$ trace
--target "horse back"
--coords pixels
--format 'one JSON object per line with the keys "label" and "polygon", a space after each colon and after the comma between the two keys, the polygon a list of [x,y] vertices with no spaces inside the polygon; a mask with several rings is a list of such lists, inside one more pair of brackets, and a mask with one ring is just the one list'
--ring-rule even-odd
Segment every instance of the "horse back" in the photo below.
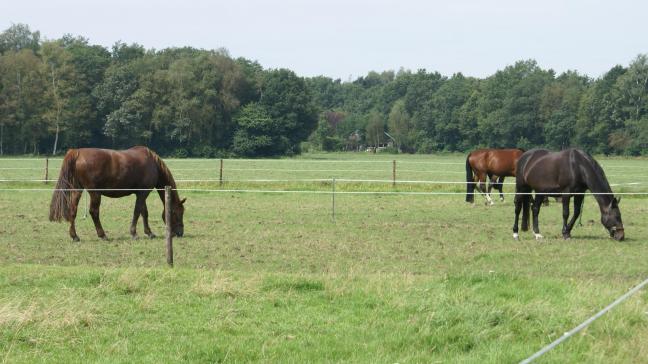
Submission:
{"label": "horse back", "polygon": [[[91,148],[83,148],[77,149],[77,156],[75,166],[76,177],[84,188],[93,189],[103,189],[152,188],[156,186],[158,178],[158,169],[156,161],[147,147],[135,147],[120,151],[107,149]],[[113,193],[104,193],[109,196]],[[113,194],[120,195],[120,193]]]}
{"label": "horse back", "polygon": [[469,160],[473,169],[489,174],[496,175],[501,177],[508,176],[515,176],[517,167],[518,160],[524,152],[520,149],[480,149],[470,153]]}
{"label": "horse back", "polygon": [[581,151],[573,149],[564,150],[559,152],[551,152],[545,149],[532,149],[522,155],[518,163],[518,175],[516,179],[516,185],[519,187],[528,187],[539,192],[572,192],[582,189],[583,185],[583,177],[581,167],[589,162],[583,158]]}

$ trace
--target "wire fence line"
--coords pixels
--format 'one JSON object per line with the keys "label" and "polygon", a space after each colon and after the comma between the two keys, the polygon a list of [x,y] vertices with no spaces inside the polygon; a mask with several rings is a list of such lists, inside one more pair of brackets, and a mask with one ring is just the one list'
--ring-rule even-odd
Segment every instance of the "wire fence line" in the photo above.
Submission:
{"label": "wire fence line", "polygon": [[[218,159],[184,158],[178,159],[172,158],[165,159],[166,164],[181,163],[207,163],[212,162],[217,165],[220,160],[224,162],[235,163],[239,162],[248,163],[337,163],[373,163],[377,164],[384,163],[392,163],[395,161],[399,164],[439,165],[465,165],[465,161],[457,162],[425,161],[413,161],[394,159],[360,160],[329,160],[307,159],[247,159],[243,158],[239,159],[228,158]],[[0,158],[0,162],[7,161],[28,161],[41,162],[46,160],[53,161],[62,161],[64,158]],[[637,168],[637,166],[631,165],[606,165],[603,163],[604,168]]]}
{"label": "wire fence line", "polygon": [[[378,173],[389,173],[393,172],[392,170],[382,169],[306,169],[264,168],[227,168],[227,171],[246,172],[246,171],[255,172],[299,172],[303,173],[322,172],[355,172]],[[466,171],[452,171],[422,170],[399,169],[398,173],[421,174],[454,174],[465,175]],[[174,171],[184,172],[188,171],[211,172],[218,172],[218,168],[173,168]],[[620,174],[607,174],[608,177],[642,178],[648,179],[648,175]],[[29,167],[0,167],[0,170],[38,170],[42,172],[43,168]],[[51,166],[50,165],[49,170],[57,170],[59,167]]]}
{"label": "wire fence line", "polygon": [[[223,158],[223,162],[265,163],[288,162],[292,163],[296,162],[309,163],[393,163],[394,159],[368,160],[329,160],[307,159],[232,159]],[[217,163],[222,159],[192,159],[190,158],[184,159],[165,158],[166,163],[201,163],[212,162]],[[408,161],[396,159],[397,163],[408,164],[421,164],[444,165],[465,165],[465,162],[449,162],[427,161]],[[45,161],[46,158],[0,158],[0,162],[5,161]],[[47,158],[50,161],[62,161],[64,158]]]}
{"label": "wire fence line", "polygon": [[[196,188],[172,188],[173,191],[188,192],[204,192],[227,193],[249,193],[304,194],[321,194],[330,195],[334,194],[347,195],[459,195],[464,196],[467,192],[441,191],[337,191],[315,190],[270,190],[248,189],[218,189]],[[161,192],[165,190],[161,188],[93,188],[89,189],[79,188],[60,189],[56,188],[0,188],[0,191],[14,191],[18,192],[41,191],[39,192],[47,191],[51,192],[56,191],[83,192],[99,192],[122,191],[122,192],[157,191]],[[551,197],[558,196],[593,195],[648,195],[648,192],[610,192],[600,193],[584,192],[546,193],[524,192],[520,193],[512,192],[505,192],[501,195],[546,195]]]}
{"label": "wire fence line", "polygon": [[[296,183],[315,182],[332,182],[332,178],[295,179],[214,179],[176,179],[175,182],[180,183],[213,183],[217,182],[222,183],[236,182],[251,183],[281,183],[292,182]],[[478,181],[456,181],[434,180],[404,180],[382,179],[363,179],[335,178],[335,182],[352,183],[378,183],[387,184],[391,183],[402,184],[444,184],[457,185],[478,184],[483,183]],[[0,179],[0,182],[10,183],[45,182],[56,182],[56,179]],[[644,182],[632,182],[616,183],[610,184],[611,187],[624,186],[638,186],[648,184],[648,180]],[[515,185],[515,182],[501,182],[500,185]]]}
{"label": "wire fence line", "polygon": [[648,279],[645,280],[630,290],[600,311],[583,322],[551,343],[535,353],[531,356],[521,361],[520,364],[527,364],[533,362],[533,361],[551,350],[561,343],[580,331],[602,316],[616,306],[635,294],[647,285],[648,285]]}

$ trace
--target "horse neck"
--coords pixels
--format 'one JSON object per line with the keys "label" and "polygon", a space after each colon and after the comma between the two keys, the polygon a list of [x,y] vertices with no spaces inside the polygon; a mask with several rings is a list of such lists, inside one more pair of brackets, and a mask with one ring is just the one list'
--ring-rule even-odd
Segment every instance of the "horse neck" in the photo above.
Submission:
{"label": "horse neck", "polygon": [[600,167],[596,161],[587,158],[589,162],[586,169],[586,183],[588,188],[592,193],[602,212],[605,206],[606,207],[610,205],[614,197],[610,186],[601,167]]}
{"label": "horse neck", "polygon": [[157,157],[156,160],[158,164],[158,181],[157,188],[163,203],[164,203],[164,189],[167,185],[171,187],[171,201],[173,205],[178,204],[180,200],[175,181],[169,170],[166,166],[162,160]]}

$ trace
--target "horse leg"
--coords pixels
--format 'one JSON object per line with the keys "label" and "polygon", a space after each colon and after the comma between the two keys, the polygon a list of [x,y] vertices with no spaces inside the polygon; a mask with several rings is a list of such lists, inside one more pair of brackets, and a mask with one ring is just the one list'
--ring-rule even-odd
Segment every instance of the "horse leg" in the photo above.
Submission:
{"label": "horse leg", "polygon": [[75,221],[77,213],[77,208],[83,191],[72,191],[71,195],[70,218],[69,236],[76,242],[80,241],[80,240],[76,232],[75,225]]}
{"label": "horse leg", "polygon": [[[575,195],[574,198],[574,214],[569,222],[567,226],[567,230],[569,234],[570,233],[576,221],[580,215],[582,210],[582,204],[585,196],[581,194],[582,195]],[[570,199],[567,197],[563,197],[563,201],[566,200],[568,201]]]}
{"label": "horse leg", "polygon": [[89,212],[93,220],[97,233],[98,237],[104,240],[108,239],[102,227],[99,217],[99,211],[101,200],[101,194],[98,192],[89,192],[90,196],[90,205]]}
{"label": "horse leg", "polygon": [[137,237],[136,228],[138,219],[141,212],[141,206],[140,193],[136,194],[136,200],[134,209],[133,216],[130,228],[130,232],[131,236],[133,239],[137,239]]}
{"label": "horse leg", "polygon": [[494,176],[490,176],[490,182],[488,192],[489,196],[491,195],[491,191],[493,188],[498,191],[499,191],[500,201],[503,202],[504,200],[503,190],[502,189],[504,177],[500,177],[496,176],[492,175]]}
{"label": "horse leg", "polygon": [[515,212],[515,216],[513,228],[513,237],[516,241],[517,240],[519,239],[518,228],[518,224],[520,212],[522,210],[523,200],[524,195],[520,195],[516,194],[514,198]]}
{"label": "horse leg", "polygon": [[530,191],[524,191],[525,193],[522,197],[522,228],[521,226],[522,231],[528,231],[529,229],[529,223],[530,197],[531,199]]}
{"label": "horse leg", "polygon": [[478,176],[478,188],[483,195],[485,196],[486,200],[486,205],[493,205],[492,199],[490,197],[487,190],[486,185],[487,175],[485,174],[479,173]]}
{"label": "horse leg", "polygon": [[504,177],[502,176],[501,178],[500,176],[497,182],[496,189],[500,190],[499,191],[500,197],[500,201],[503,202],[504,202],[503,188]]}
{"label": "horse leg", "polygon": [[539,228],[539,224],[538,222],[540,209],[543,202],[545,198],[545,195],[536,193],[536,195],[534,201],[532,210],[533,212],[533,229],[536,240],[540,240],[544,237],[540,234]]}
{"label": "horse leg", "polygon": [[569,239],[570,237],[570,230],[571,230],[568,226],[568,220],[570,211],[569,210],[570,197],[569,196],[565,196],[562,200],[563,210],[563,225],[562,234],[564,239]]}
{"label": "horse leg", "polygon": [[148,212],[146,203],[146,199],[150,191],[146,191],[142,198],[141,209],[141,213],[143,221],[144,227],[144,231],[147,236],[152,239],[156,237],[152,232],[149,225],[148,216]]}
{"label": "horse leg", "polygon": [[[491,192],[494,186],[496,186],[496,177],[491,175],[488,175],[488,184],[487,195],[490,199]],[[493,204],[492,199],[491,200],[491,204]]]}

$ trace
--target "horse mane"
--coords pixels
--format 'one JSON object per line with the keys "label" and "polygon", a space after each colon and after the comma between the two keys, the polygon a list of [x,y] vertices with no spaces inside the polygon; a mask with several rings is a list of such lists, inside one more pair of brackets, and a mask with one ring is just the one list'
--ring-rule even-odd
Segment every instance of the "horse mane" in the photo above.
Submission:
{"label": "horse mane", "polygon": [[167,184],[174,189],[176,188],[176,184],[172,175],[166,164],[164,162],[155,152],[148,148],[146,148],[148,153],[153,159],[157,165],[158,169],[164,180],[166,180],[165,184]]}
{"label": "horse mane", "polygon": [[600,188],[604,192],[613,192],[610,186],[604,171],[600,164],[587,152],[580,150],[581,154],[591,163],[593,173],[594,173],[595,180],[602,185],[596,187]]}

